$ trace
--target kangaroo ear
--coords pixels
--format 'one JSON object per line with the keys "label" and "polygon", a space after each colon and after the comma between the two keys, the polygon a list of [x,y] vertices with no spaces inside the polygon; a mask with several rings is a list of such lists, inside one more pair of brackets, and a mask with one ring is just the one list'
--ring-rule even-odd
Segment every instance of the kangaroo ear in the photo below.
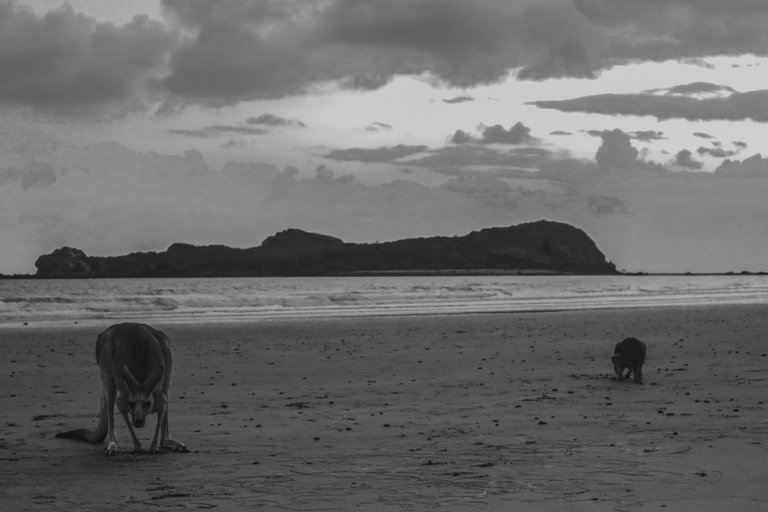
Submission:
{"label": "kangaroo ear", "polygon": [[122,375],[125,382],[130,391],[138,391],[141,387],[141,385],[130,371],[127,366],[123,366],[122,371]]}
{"label": "kangaroo ear", "polygon": [[147,379],[142,386],[142,389],[148,394],[152,392],[158,384],[164,375],[164,370],[163,366],[157,366],[153,372]]}

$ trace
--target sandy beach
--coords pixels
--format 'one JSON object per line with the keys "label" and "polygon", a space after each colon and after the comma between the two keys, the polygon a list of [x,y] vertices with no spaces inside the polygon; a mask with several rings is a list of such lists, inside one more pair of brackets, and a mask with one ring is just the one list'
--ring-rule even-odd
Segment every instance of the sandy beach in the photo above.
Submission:
{"label": "sandy beach", "polygon": [[[105,457],[104,446],[54,438],[55,432],[76,427],[95,427],[101,386],[93,354],[94,340],[103,327],[1,329],[0,394],[0,507],[4,510],[169,510],[188,509],[247,510],[475,510],[598,511],[609,510],[740,511],[765,510],[768,433],[767,306],[712,307],[314,320],[190,326],[156,324],[170,336],[176,360],[170,399],[171,433],[190,448],[189,454],[133,455],[126,425],[117,417],[120,456]],[[615,343],[628,335],[638,337],[649,345],[643,385],[614,380],[609,359]],[[147,446],[154,426],[154,416],[138,435]]]}

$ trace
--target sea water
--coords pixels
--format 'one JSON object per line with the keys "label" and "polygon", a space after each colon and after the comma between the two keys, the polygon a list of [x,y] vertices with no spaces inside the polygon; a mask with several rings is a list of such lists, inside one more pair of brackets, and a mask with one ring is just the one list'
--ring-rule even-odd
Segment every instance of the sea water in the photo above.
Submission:
{"label": "sea water", "polygon": [[154,323],[231,322],[310,318],[541,311],[730,304],[768,304],[768,276],[554,276],[422,276],[278,278],[201,278],[0,280],[0,328],[23,325],[65,325],[138,321]]}

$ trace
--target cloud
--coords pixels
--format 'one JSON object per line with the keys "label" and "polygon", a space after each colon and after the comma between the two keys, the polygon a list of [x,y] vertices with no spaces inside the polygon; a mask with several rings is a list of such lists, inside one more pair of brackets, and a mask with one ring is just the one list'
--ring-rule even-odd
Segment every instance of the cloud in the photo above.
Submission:
{"label": "cloud", "polygon": [[388,131],[393,129],[392,125],[382,122],[376,122],[369,124],[365,129],[366,131],[373,132]]}
{"label": "cloud", "polygon": [[267,126],[275,127],[286,126],[291,126],[306,127],[306,124],[298,120],[288,119],[269,113],[265,113],[254,117],[250,117],[245,121],[249,124]]}
{"label": "cloud", "polygon": [[296,93],[309,79],[304,53],[312,45],[302,23],[293,20],[292,16],[300,14],[298,2],[291,1],[281,2],[267,0],[263,2],[229,1],[221,2],[164,0],[164,9],[192,34],[170,56],[170,74],[159,83],[171,94],[182,98],[207,99],[215,103],[227,102],[258,96],[275,96]]}
{"label": "cloud", "polygon": [[261,135],[267,132],[264,129],[240,126],[228,125],[212,125],[205,128],[205,130],[214,133],[234,133],[244,135]]}
{"label": "cloud", "polygon": [[601,165],[621,167],[630,167],[638,161],[638,150],[631,145],[630,138],[627,134],[618,129],[602,132],[602,144],[598,149],[595,158],[596,162]]}
{"label": "cloud", "polygon": [[354,181],[354,177],[348,174],[336,177],[335,172],[324,165],[319,165],[315,171],[315,180],[324,185],[342,185],[351,183]]}
{"label": "cloud", "polygon": [[171,73],[162,83],[171,93],[197,101],[234,101],[244,98],[279,96],[299,93],[315,81],[332,80],[346,87],[369,89],[384,86],[394,75],[430,76],[450,86],[468,87],[499,81],[515,70],[519,79],[541,80],[556,77],[594,78],[601,70],[622,63],[675,59],[702,63],[702,58],[713,55],[766,54],[768,13],[756,0],[745,0],[725,8],[711,0],[694,4],[689,0],[641,0],[630,5],[618,0],[578,0],[570,2],[532,0],[467,2],[463,0],[273,0],[254,2],[247,0],[208,1],[163,0],[166,12],[178,21],[191,36],[171,55]]}
{"label": "cloud", "polygon": [[725,150],[719,147],[709,148],[703,147],[699,147],[696,152],[700,155],[709,155],[716,158],[724,158],[733,156],[739,152],[736,151]]}
{"label": "cloud", "polygon": [[675,163],[680,166],[688,169],[697,170],[702,168],[703,163],[699,161],[693,160],[691,151],[686,149],[678,152],[676,156]]}
{"label": "cloud", "polygon": [[526,126],[521,122],[518,122],[507,130],[503,126],[499,124],[491,126],[482,126],[482,132],[480,137],[475,137],[468,133],[462,130],[457,130],[450,139],[453,144],[465,144],[469,143],[486,144],[521,144],[534,142],[536,139],[530,135],[530,128]]}
{"label": "cloud", "polygon": [[207,130],[203,129],[169,129],[167,133],[188,137],[197,137],[201,138],[214,136],[215,134]]}
{"label": "cloud", "polygon": [[768,158],[763,159],[759,153],[742,161],[734,161],[726,160],[715,170],[715,175],[726,177],[753,178],[768,178]]}
{"label": "cloud", "polygon": [[559,130],[555,130],[549,133],[552,135],[572,135],[572,133],[567,131]]}
{"label": "cloud", "polygon": [[722,90],[721,86],[697,83],[674,87],[670,89],[649,91],[631,94],[603,94],[558,101],[536,101],[529,103],[542,108],[553,109],[565,112],[582,112],[615,115],[653,116],[661,120],[675,118],[681,118],[689,120],[744,120],[749,119],[759,122],[768,122],[768,90],[758,90],[741,93],[735,91],[724,97],[718,96],[697,96],[702,91]]}
{"label": "cloud", "polygon": [[550,48],[545,57],[531,65],[525,67],[517,74],[517,78],[524,80],[544,80],[550,78],[561,77],[596,78],[599,66],[593,59],[580,41],[574,39],[565,40]]}
{"label": "cloud", "polygon": [[473,102],[474,98],[470,96],[466,95],[461,95],[463,96],[452,97],[454,98],[445,99],[441,100],[445,103],[450,104],[456,104],[468,102]]}
{"label": "cloud", "polygon": [[764,2],[752,0],[741,0],[725,3],[714,0],[664,0],[640,0],[629,2],[622,0],[575,0],[576,9],[591,22],[604,28],[611,35],[607,38],[612,44],[609,52],[612,57],[620,59],[632,58],[640,60],[694,59],[710,55],[735,55],[753,53],[765,55],[767,36],[761,28],[768,17],[768,7]]}
{"label": "cloud", "polygon": [[331,151],[323,156],[326,158],[339,161],[359,161],[373,163],[385,163],[392,162],[405,157],[426,151],[428,147],[421,145],[406,145],[400,144],[392,147],[366,148],[359,148],[337,149]]}
{"label": "cloud", "polygon": [[733,141],[733,145],[734,145],[740,148],[746,148],[748,147],[747,143],[746,143],[742,141]]}
{"label": "cloud", "polygon": [[519,66],[542,68],[552,76],[560,76],[565,69],[580,75],[591,72],[577,69],[592,62],[566,62],[570,55],[561,55],[563,47],[580,47],[590,44],[590,25],[567,3],[546,3],[524,0],[513,2],[490,0],[468,4],[462,0],[393,0],[385,3],[374,0],[337,0],[328,2],[329,6],[318,19],[319,32],[329,45],[345,47],[349,54],[357,57],[354,69],[362,72],[362,78],[352,77],[349,83],[365,86],[386,82],[393,72],[412,74],[429,73],[448,84],[462,87],[497,81],[507,76],[510,70]]}
{"label": "cloud", "polygon": [[714,69],[715,67],[714,65],[703,58],[699,57],[695,58],[684,58],[680,59],[680,63],[701,67],[707,69]]}
{"label": "cloud", "polygon": [[74,11],[67,5],[38,16],[30,9],[9,1],[0,1],[0,32],[2,39],[0,46],[0,103],[13,106],[25,106],[59,114],[98,114],[106,107],[127,109],[136,107],[149,92],[146,88],[150,81],[159,77],[164,70],[165,61],[177,43],[178,36],[161,23],[150,20],[146,17],[136,17],[130,22],[121,26],[100,22]]}
{"label": "cloud", "polygon": [[491,144],[520,144],[530,142],[534,139],[530,134],[530,128],[526,126],[521,122],[518,122],[507,130],[500,125],[496,125],[484,128],[481,141],[482,143]]}
{"label": "cloud", "polygon": [[699,99],[710,99],[725,98],[738,91],[728,86],[721,85],[705,82],[694,82],[692,83],[679,85],[666,88],[652,89],[645,92],[656,95],[689,97]]}
{"label": "cloud", "polygon": [[537,169],[554,158],[555,156],[552,152],[546,149],[537,147],[522,147],[513,149],[509,151],[499,151],[490,147],[474,145],[457,145],[448,146],[432,151],[427,155],[420,158],[409,160],[407,165],[427,168],[448,174],[455,174],[457,169],[476,166],[504,168],[529,169]]}
{"label": "cloud", "polygon": [[267,129],[232,125],[211,125],[206,127],[197,129],[172,129],[166,130],[170,133],[177,135],[202,138],[213,137],[222,134],[231,133],[250,136],[257,135],[263,135],[269,132]]}
{"label": "cloud", "polygon": [[[665,138],[664,133],[660,131],[648,130],[639,130],[641,131],[626,132],[625,134],[631,139],[638,140],[644,142],[649,142],[657,140],[661,140]],[[611,130],[584,130],[583,132],[591,136],[602,138]]]}
{"label": "cloud", "polygon": [[711,135],[706,133],[700,132],[695,132],[692,134],[696,137],[706,139],[712,139],[715,137]]}
{"label": "cloud", "polygon": [[[726,7],[714,1],[660,0],[576,0],[569,2],[550,0],[485,0],[473,3],[462,0],[225,0],[161,0],[167,24],[139,16],[122,26],[98,22],[66,6],[40,15],[9,0],[0,0],[0,30],[4,39],[0,54],[0,102],[71,113],[101,107],[140,108],[147,98],[165,101],[163,110],[189,102],[219,105],[250,99],[302,94],[314,84],[330,81],[347,88],[372,89],[385,85],[396,75],[425,77],[449,86],[468,87],[497,82],[516,72],[518,79],[542,80],[557,77],[594,78],[604,69],[626,63],[672,59],[701,62],[702,57],[717,55],[768,55],[768,7],[755,0],[741,0]],[[725,106],[695,104],[700,116],[744,116],[757,106],[756,120],[765,115],[764,94],[755,91],[730,95]],[[668,93],[691,95],[691,91],[682,89]]]}
{"label": "cloud", "polygon": [[[518,79],[542,80],[557,77],[595,78],[601,70],[623,63],[672,59],[692,61],[713,55],[768,54],[768,9],[755,0],[742,0],[725,8],[712,0],[693,4],[692,0],[639,0],[630,6],[619,0],[576,0],[569,2],[532,0],[467,2],[463,0],[233,0],[161,0],[167,24],[139,17],[122,26],[98,22],[65,6],[42,15],[8,0],[0,0],[0,29],[4,39],[0,55],[0,102],[68,112],[103,106],[133,108],[144,105],[145,96],[167,100],[166,106],[194,102],[217,105],[252,99],[300,94],[316,83],[331,81],[348,88],[371,89],[383,86],[396,75],[425,76],[449,86],[468,87],[497,82],[516,72]],[[761,103],[760,91],[732,94],[727,105],[743,113]],[[443,101],[468,101],[468,95]]]}
{"label": "cloud", "polygon": [[456,145],[471,143],[477,140],[470,134],[464,131],[459,129],[454,134],[449,141],[453,144],[458,144]]}
{"label": "cloud", "polygon": [[664,133],[662,131],[646,130],[639,131],[629,132],[628,135],[632,138],[640,141],[647,142],[665,139]]}

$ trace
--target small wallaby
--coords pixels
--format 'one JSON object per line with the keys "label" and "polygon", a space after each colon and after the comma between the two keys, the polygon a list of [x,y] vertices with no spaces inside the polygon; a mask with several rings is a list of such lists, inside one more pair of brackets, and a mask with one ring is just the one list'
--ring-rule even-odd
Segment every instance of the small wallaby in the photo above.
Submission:
{"label": "small wallaby", "polygon": [[[622,380],[633,375],[635,383],[642,383],[642,367],[646,358],[646,345],[641,341],[633,337],[629,337],[616,344],[614,354],[611,358],[617,378]],[[624,375],[625,369],[629,371]]]}

